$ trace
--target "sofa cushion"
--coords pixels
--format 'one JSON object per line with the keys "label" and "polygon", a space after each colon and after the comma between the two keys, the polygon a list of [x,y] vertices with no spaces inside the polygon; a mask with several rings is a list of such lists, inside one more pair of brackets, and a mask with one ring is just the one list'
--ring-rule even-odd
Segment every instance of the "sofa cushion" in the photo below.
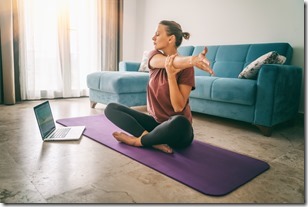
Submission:
{"label": "sofa cushion", "polygon": [[275,51],[281,55],[285,56],[286,57],[286,61],[285,64],[287,65],[291,64],[292,55],[293,51],[292,47],[287,43],[264,43],[262,44],[251,44],[248,52],[247,53],[246,63],[245,63],[244,67],[245,67],[251,63],[253,61],[264,54],[265,54],[271,51]]}
{"label": "sofa cushion", "polygon": [[112,93],[136,93],[140,92],[141,93],[146,92],[146,87],[148,83],[149,79],[149,73],[135,72],[130,71],[130,72],[108,71],[101,71],[103,72],[98,72],[90,74],[87,77],[87,84],[89,88]]}
{"label": "sofa cushion", "polygon": [[205,99],[211,99],[211,90],[213,82],[219,77],[201,76],[195,76],[195,83],[196,87],[195,90],[191,91],[190,97]]}
{"label": "sofa cushion", "polygon": [[[281,55],[285,56],[286,60],[285,64],[289,65],[292,57],[292,47],[287,43],[263,43],[259,44],[249,44],[231,45],[227,45],[207,46],[208,52],[206,56],[209,60],[211,64],[211,66],[215,73],[215,76],[220,77],[237,78],[243,69],[253,61],[262,55],[267,53],[271,51],[277,51]],[[210,76],[207,72],[201,70],[195,67],[195,76]],[[197,55],[205,48],[201,44],[200,46],[196,46],[193,52],[193,55]]]}
{"label": "sofa cushion", "polygon": [[98,90],[100,85],[100,76],[101,72],[94,72],[92,73],[87,75],[87,84],[88,88],[93,89],[94,89]]}
{"label": "sofa cushion", "polygon": [[[210,65],[215,73],[215,76],[222,77],[237,78],[239,73],[241,72],[244,66],[246,58],[247,53],[250,45],[247,44],[243,45],[232,45],[212,46],[208,46],[208,52],[206,55],[207,59],[210,61],[211,65]],[[209,76],[209,74],[195,67],[195,76]],[[197,55],[203,50],[204,46],[196,46],[193,55]]]}
{"label": "sofa cushion", "polygon": [[181,46],[177,49],[179,54],[179,55],[184,56],[191,56],[193,52],[194,48],[194,46]]}
{"label": "sofa cushion", "polygon": [[243,69],[243,71],[239,74],[238,78],[256,79],[260,68],[265,64],[284,64],[285,60],[286,62],[286,57],[283,56],[278,54],[276,51],[271,51],[261,56],[255,60]]}
{"label": "sofa cushion", "polygon": [[213,82],[212,87],[212,92],[211,90],[212,96],[212,100],[216,101],[232,103],[247,105],[252,105],[255,103],[256,91],[257,85],[256,87],[256,82],[257,81],[248,79],[226,78],[218,78]]}
{"label": "sofa cushion", "polygon": [[243,62],[238,62],[234,61],[234,62],[223,61],[219,61],[217,62],[216,62],[213,68],[214,72],[215,72],[215,76],[219,77],[232,78],[237,78],[240,72],[242,71],[244,64]]}
{"label": "sofa cushion", "polygon": [[[218,48],[218,46],[207,46],[208,50],[207,54],[206,55],[207,59],[210,61],[210,65],[213,69],[213,65],[215,64],[215,59]],[[194,67],[195,76],[210,76],[210,74],[197,68],[198,67]],[[196,55],[200,54],[203,50],[205,46],[196,46],[192,54],[192,55]]]}
{"label": "sofa cushion", "polygon": [[138,71],[141,72],[149,72],[148,61],[148,55],[150,51],[144,51],[142,59],[140,63],[140,65]]}

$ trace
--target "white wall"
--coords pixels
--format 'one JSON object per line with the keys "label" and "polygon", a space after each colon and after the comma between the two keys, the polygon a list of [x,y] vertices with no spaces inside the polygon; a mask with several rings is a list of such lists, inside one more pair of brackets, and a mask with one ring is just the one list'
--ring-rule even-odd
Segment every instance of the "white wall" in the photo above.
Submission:
{"label": "white wall", "polygon": [[[190,41],[183,40],[183,45],[210,45],[273,42],[287,42],[294,48],[292,64],[302,67],[304,70],[304,1],[300,0],[196,0],[124,0],[124,23],[123,46],[123,60],[140,61],[144,50],[148,50],[153,48],[152,37],[159,21],[164,19],[169,20],[173,20],[181,24],[183,31],[190,32],[191,36]],[[304,76],[303,78],[302,97],[301,101],[300,112],[304,112]]]}

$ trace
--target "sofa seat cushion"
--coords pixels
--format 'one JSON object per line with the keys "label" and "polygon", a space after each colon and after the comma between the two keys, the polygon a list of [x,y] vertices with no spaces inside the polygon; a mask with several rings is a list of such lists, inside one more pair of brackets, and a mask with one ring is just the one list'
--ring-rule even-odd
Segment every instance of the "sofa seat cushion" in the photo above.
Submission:
{"label": "sofa seat cushion", "polygon": [[135,72],[129,71],[131,72],[113,71],[101,71],[103,72],[98,72],[92,73],[87,76],[87,84],[90,89],[93,89],[111,93],[115,93],[119,94],[124,93],[144,93],[146,92],[146,88],[149,80],[149,75],[148,73],[140,72]]}
{"label": "sofa seat cushion", "polygon": [[190,97],[196,98],[207,99],[211,99],[211,90],[213,82],[217,79],[218,79],[218,77],[202,76],[195,76],[195,81],[196,89],[191,92]]}
{"label": "sofa seat cushion", "polygon": [[246,79],[228,78],[218,78],[213,82],[212,87],[212,100],[216,101],[232,103],[247,105],[251,105],[255,104],[255,101],[257,84],[255,80]]}

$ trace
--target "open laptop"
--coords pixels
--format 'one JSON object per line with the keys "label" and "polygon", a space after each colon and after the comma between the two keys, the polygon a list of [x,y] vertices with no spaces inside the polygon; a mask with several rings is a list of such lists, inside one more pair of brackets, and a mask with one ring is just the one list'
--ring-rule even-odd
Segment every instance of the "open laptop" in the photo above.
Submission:
{"label": "open laptop", "polygon": [[51,109],[49,102],[50,101],[46,101],[34,107],[34,110],[37,121],[39,128],[43,141],[68,140],[79,140],[85,128],[85,126],[81,126],[63,127],[56,128]]}

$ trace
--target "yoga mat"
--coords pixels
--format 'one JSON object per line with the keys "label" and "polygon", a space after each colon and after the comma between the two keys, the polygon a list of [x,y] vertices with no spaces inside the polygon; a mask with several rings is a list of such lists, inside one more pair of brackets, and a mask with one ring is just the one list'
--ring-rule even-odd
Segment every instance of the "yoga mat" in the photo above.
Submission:
{"label": "yoga mat", "polygon": [[194,140],[190,146],[184,149],[179,150],[175,149],[173,154],[167,154],[155,149],[129,146],[114,139],[112,135],[113,131],[123,131],[116,126],[103,115],[88,116],[62,119],[57,120],[57,123],[66,126],[86,125],[86,128],[83,134],[92,139],[147,166],[196,190],[207,195],[218,196],[226,195],[265,171],[270,168],[266,162],[243,155],[227,150],[196,140]]}

